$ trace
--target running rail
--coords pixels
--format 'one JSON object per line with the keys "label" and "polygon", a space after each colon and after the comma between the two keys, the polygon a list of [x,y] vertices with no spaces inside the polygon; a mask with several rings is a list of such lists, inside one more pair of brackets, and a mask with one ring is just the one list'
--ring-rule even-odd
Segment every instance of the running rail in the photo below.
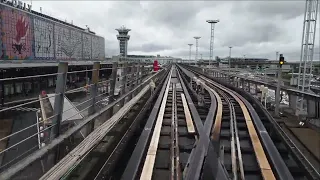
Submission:
{"label": "running rail", "polygon": [[[247,107],[249,111],[252,116],[253,121],[256,128],[259,136],[262,141],[262,143],[264,147],[268,153],[268,157],[272,163],[279,179],[285,180],[289,180],[294,179],[288,168],[284,162],[278,151],[272,141],[264,126],[261,121],[261,120],[250,103],[244,98],[237,93],[235,92],[236,96],[242,100],[243,102]],[[211,80],[212,81],[208,75],[202,75]],[[189,70],[194,71],[189,68],[188,67]],[[197,72],[199,74],[203,74],[198,72]]]}
{"label": "running rail", "polygon": [[[245,120],[249,133],[256,157],[264,179],[272,180],[272,179],[276,180],[272,169],[266,155],[259,138],[257,138],[258,136],[257,132],[254,126],[247,107],[239,97],[235,95],[237,93],[233,92],[231,93],[229,90],[218,84],[206,78],[199,76],[202,78],[206,81],[223,90],[235,99],[239,104],[241,108],[245,118]],[[237,172],[237,170],[233,168],[233,171]]]}
{"label": "running rail", "polygon": [[99,180],[105,178],[110,172],[114,170],[115,166],[114,168],[113,162],[115,162],[119,159],[123,152],[127,151],[126,150],[125,148],[129,142],[129,140],[135,132],[135,130],[145,118],[145,116],[150,107],[157,98],[162,88],[160,85],[164,83],[168,76],[169,72],[164,73],[166,74],[161,75],[160,81],[154,92],[147,101],[128,129],[108,158],[105,162],[104,164],[96,175],[94,179],[95,180]]}
{"label": "running rail", "polygon": [[[195,180],[200,178],[202,169],[204,163],[205,153],[208,152],[208,156],[206,158],[206,162],[207,160],[209,164],[207,167],[211,170],[209,170],[214,178],[214,179],[225,180],[223,179],[228,179],[225,169],[218,158],[215,152],[214,151],[213,144],[211,143],[209,138],[205,132],[204,127],[202,123],[199,115],[195,107],[184,83],[182,83],[181,84],[183,89],[185,93],[186,98],[188,102],[190,110],[191,110],[194,122],[196,126],[199,136],[200,136],[195,148],[192,153],[190,159],[188,166],[188,170],[184,179],[189,180]],[[183,82],[179,71],[178,70],[178,75],[181,80],[181,82]]]}
{"label": "running rail", "polygon": [[[152,177],[153,168],[155,164],[155,162],[158,146],[163,119],[164,114],[167,100],[170,84],[170,80],[169,81],[166,85],[166,88],[164,96],[162,100],[162,101],[159,112],[154,129],[152,136],[151,142],[147,152],[147,154],[143,167],[142,172],[140,176],[140,179],[151,179]],[[171,71],[169,77],[170,78],[171,78],[173,68]]]}
{"label": "running rail", "polygon": [[[307,176],[311,179],[320,179],[320,175],[319,173],[313,165],[307,160],[303,154],[286,134],[279,125],[273,118],[268,111],[267,111],[261,106],[259,101],[255,98],[251,98],[251,99],[256,106],[265,113],[265,115],[269,120],[273,127],[276,131],[281,137],[281,139],[286,143],[284,143],[288,150],[294,154],[293,159],[304,168],[305,172],[309,174],[305,175]],[[260,120],[256,122],[256,126],[262,129],[261,136],[261,138],[265,140],[266,144],[271,143],[273,143],[268,133],[267,133],[265,128]],[[270,157],[274,163],[274,167],[275,165],[277,170],[279,167],[281,172],[284,174],[288,173],[284,168],[284,171],[281,170],[281,166],[283,166],[283,160],[276,157],[273,158],[270,154]],[[235,90],[239,91],[247,96],[251,97],[251,95],[245,91],[229,85],[230,84],[225,84],[225,83],[218,80],[216,81],[220,83],[220,84],[224,84],[223,85],[232,89],[237,89]],[[276,156],[279,154],[279,153],[275,147],[271,146],[265,146],[267,145],[263,146],[272,154]],[[255,118],[260,119],[259,116],[256,111],[252,111],[252,116]],[[250,103],[246,99],[242,97],[244,101],[250,108],[254,109]],[[213,78],[207,75],[202,75],[208,78]]]}
{"label": "running rail", "polygon": [[[158,111],[166,90],[166,86],[163,86],[159,95],[159,96],[156,101],[151,112],[144,128],[142,132],[135,148],[132,154],[124,172],[121,178],[123,180],[135,180],[139,173],[139,168],[142,161],[145,153],[146,151],[146,147],[151,137],[151,133],[154,126],[155,121],[158,114]],[[167,84],[171,77],[171,75],[168,75],[167,79],[165,80],[164,84]]]}

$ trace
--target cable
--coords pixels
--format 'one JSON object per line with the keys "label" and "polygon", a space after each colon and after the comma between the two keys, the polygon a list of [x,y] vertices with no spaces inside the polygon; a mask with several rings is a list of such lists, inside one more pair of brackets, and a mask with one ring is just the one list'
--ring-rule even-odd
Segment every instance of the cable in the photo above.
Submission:
{"label": "cable", "polygon": [[9,81],[13,80],[26,79],[40,77],[55,76],[55,75],[64,74],[62,73],[54,73],[52,74],[37,75],[29,76],[18,77],[10,78],[6,78],[0,79],[0,83],[2,81]]}
{"label": "cable", "polygon": [[[3,109],[0,110],[0,112],[2,112],[16,108],[21,107],[25,105],[31,104],[37,102],[41,100],[38,99],[36,100],[25,103],[10,107]],[[42,100],[54,97],[58,95],[61,95],[61,93],[57,94],[54,95],[49,97],[49,96],[45,98],[42,99]]]}
{"label": "cable", "polygon": [[39,133],[44,132],[44,131],[49,129],[57,125],[58,124],[53,124],[53,125],[42,130],[28,137],[17,143],[13,145],[8,148],[7,148],[0,152],[0,155],[4,153],[5,152],[6,152],[16,146],[20,144],[33,137],[38,135]]}
{"label": "cable", "polygon": [[[40,147],[37,145],[36,145],[34,146],[17,157],[16,157],[10,161],[5,164],[0,166],[0,170],[4,168],[16,160],[27,154],[33,150],[33,149],[38,148]],[[42,143],[50,142],[49,141],[50,139],[45,139]]]}

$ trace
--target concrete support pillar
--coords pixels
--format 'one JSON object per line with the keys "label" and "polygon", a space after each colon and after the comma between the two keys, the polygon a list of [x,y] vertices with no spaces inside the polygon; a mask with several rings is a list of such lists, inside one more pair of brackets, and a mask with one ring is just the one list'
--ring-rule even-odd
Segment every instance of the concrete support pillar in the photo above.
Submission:
{"label": "concrete support pillar", "polygon": [[243,90],[244,88],[244,79],[241,78],[240,80],[240,84]]}
{"label": "concrete support pillar", "polygon": [[294,110],[296,109],[297,97],[297,96],[293,94],[289,94],[289,107]]}
{"label": "concrete support pillar", "polygon": [[[123,73],[121,74],[122,78],[121,89],[120,93],[122,97],[125,93],[126,95],[127,81],[127,74],[128,64],[129,63],[125,62],[122,67],[122,71]],[[120,101],[120,106],[119,108],[123,107],[124,103],[125,105],[126,99],[125,97],[124,99]]]}
{"label": "concrete support pillar", "polygon": [[[89,116],[95,113],[96,99],[97,94],[98,90],[99,75],[100,63],[101,62],[94,62],[93,66],[92,77],[92,85],[90,87],[90,100],[91,98],[90,104],[90,108],[88,110],[88,114]],[[88,136],[94,129],[94,125],[95,121],[90,121],[92,122],[88,123],[86,133]]]}
{"label": "concrete support pillar", "polygon": [[[58,66],[58,72],[56,84],[55,97],[53,111],[54,116],[52,120],[52,126],[50,134],[50,139],[51,141],[60,135],[60,131],[63,112],[64,100],[65,92],[66,88],[66,84],[68,67],[68,63],[64,62],[60,62]],[[49,167],[59,161],[60,151],[59,145],[56,149],[49,154],[47,163]]]}
{"label": "concrete support pillar", "polygon": [[256,83],[255,83],[254,87],[255,85],[255,95],[256,95],[258,91],[258,87]]}
{"label": "concrete support pillar", "polygon": [[[118,63],[116,60],[114,63],[113,61],[112,69],[112,73],[110,79],[109,78],[110,84],[109,99],[109,103],[111,103],[115,100],[114,97],[115,87],[117,76]],[[111,108],[107,111],[106,116],[105,120],[106,118],[106,120],[110,118],[111,116],[112,118],[113,112],[113,108]],[[116,56],[112,57],[115,58],[115,57]]]}
{"label": "concrete support pillar", "polygon": [[316,116],[316,111],[317,113],[316,108],[316,102],[314,100],[310,99],[308,99],[307,102],[307,107],[308,117],[313,118],[317,117]]}
{"label": "concrete support pillar", "polygon": [[57,124],[52,128],[50,138],[52,140],[58,136],[59,136],[60,132],[60,124],[62,120],[63,108],[64,102],[64,98],[66,86],[67,75],[68,67],[68,63],[64,62],[60,62],[58,66],[58,71],[56,87],[55,94],[56,94],[54,104],[53,111],[54,109],[54,115],[55,115],[52,120],[52,124]]}

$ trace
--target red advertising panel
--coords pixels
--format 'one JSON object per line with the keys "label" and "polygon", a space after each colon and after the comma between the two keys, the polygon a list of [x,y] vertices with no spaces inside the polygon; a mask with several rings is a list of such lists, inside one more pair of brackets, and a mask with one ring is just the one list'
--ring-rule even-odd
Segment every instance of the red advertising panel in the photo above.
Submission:
{"label": "red advertising panel", "polygon": [[154,71],[158,71],[159,69],[159,65],[157,60],[155,60],[153,66]]}

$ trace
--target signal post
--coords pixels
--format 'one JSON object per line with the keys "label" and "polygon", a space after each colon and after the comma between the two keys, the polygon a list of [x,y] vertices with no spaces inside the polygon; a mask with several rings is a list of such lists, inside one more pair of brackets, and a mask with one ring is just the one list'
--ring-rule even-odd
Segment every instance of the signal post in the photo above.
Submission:
{"label": "signal post", "polygon": [[282,84],[280,84],[282,80],[282,65],[283,65],[285,61],[284,60],[283,54],[280,54],[279,60],[278,71],[278,79],[276,92],[275,101],[275,115],[276,117],[280,117],[279,113],[280,99],[280,85]]}

